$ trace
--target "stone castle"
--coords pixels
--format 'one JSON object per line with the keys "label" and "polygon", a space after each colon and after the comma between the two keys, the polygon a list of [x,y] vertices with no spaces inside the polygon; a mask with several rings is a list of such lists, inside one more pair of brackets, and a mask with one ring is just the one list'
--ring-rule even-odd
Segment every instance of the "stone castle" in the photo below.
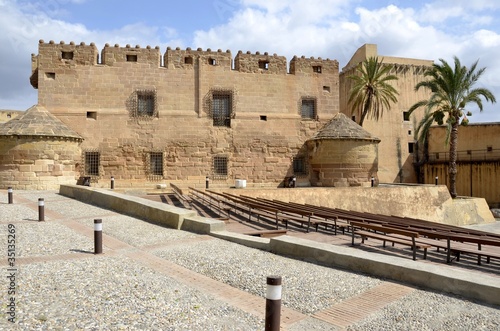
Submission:
{"label": "stone castle", "polygon": [[[416,182],[417,176],[413,165],[414,129],[422,114],[415,112],[411,119],[405,111],[414,103],[426,97],[424,92],[414,93],[413,88],[433,61],[390,57],[378,55],[376,45],[363,45],[340,73],[337,60],[294,56],[288,63],[284,56],[238,51],[234,59],[230,51],[169,48],[162,54],[159,47],[106,45],[100,53],[94,44],[45,42],[40,40],[38,55],[32,54],[32,74],[29,81],[38,91],[38,103],[26,112],[0,126],[0,186],[24,189],[41,189],[54,188],[63,183],[75,183],[80,176],[90,176],[94,186],[109,186],[111,176],[123,187],[175,182],[204,185],[207,176],[214,185],[233,186],[236,179],[245,179],[248,185],[274,187],[287,185],[287,178],[295,177],[297,186],[369,186],[372,177],[378,182]],[[356,66],[370,56],[379,56],[399,79],[395,84],[400,94],[397,102],[379,122],[367,119],[363,128],[356,124],[356,114],[352,114],[346,102],[350,86],[347,76],[354,73]]]}

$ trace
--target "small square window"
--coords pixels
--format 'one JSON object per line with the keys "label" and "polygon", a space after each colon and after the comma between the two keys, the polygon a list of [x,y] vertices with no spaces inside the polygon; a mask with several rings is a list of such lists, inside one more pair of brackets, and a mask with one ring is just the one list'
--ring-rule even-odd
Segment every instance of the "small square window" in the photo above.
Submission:
{"label": "small square window", "polygon": [[316,109],[316,100],[312,99],[302,99],[301,108],[301,117],[304,119],[315,119],[317,114]]}
{"label": "small square window", "polygon": [[267,116],[265,115],[260,115],[260,120],[263,121],[267,121]]}
{"label": "small square window", "polygon": [[487,146],[487,152],[492,152],[493,151],[493,147],[491,146]]}
{"label": "small square window", "polygon": [[46,72],[45,75],[47,79],[55,79],[56,75],[54,72]]}
{"label": "small square window", "polygon": [[268,70],[269,66],[269,61],[260,60],[258,64],[260,69],[264,70]]}
{"label": "small square window", "polygon": [[72,60],[74,56],[74,53],[71,51],[62,51],[61,57],[63,58],[61,59],[68,60]]}
{"label": "small square window", "polygon": [[99,176],[100,154],[99,152],[93,151],[89,151],[85,152],[85,175],[88,176]]}
{"label": "small square window", "polygon": [[150,155],[150,174],[156,176],[163,176],[163,153],[161,152],[151,152]]}
{"label": "small square window", "polygon": [[313,72],[316,73],[321,73],[322,71],[322,67],[320,66],[313,66]]}
{"label": "small square window", "polygon": [[228,173],[228,157],[226,156],[214,156],[213,159],[213,177],[217,179],[224,179],[227,177]]}
{"label": "small square window", "polygon": [[412,135],[412,130],[408,130],[408,135]]}
{"label": "small square window", "polygon": [[331,89],[330,90],[330,86],[323,86],[323,91],[326,92],[330,93]]}
{"label": "small square window", "polygon": [[92,112],[90,111],[86,113],[86,118],[88,119],[92,119],[96,120],[97,118],[97,112]]}
{"label": "small square window", "polygon": [[472,151],[470,150],[468,150],[466,151],[467,155],[471,155],[472,153]]}
{"label": "small square window", "polygon": [[209,58],[208,60],[208,64],[214,66],[216,65],[216,59],[213,58]]}
{"label": "small square window", "polygon": [[136,54],[127,54],[126,57],[126,61],[129,62],[137,62],[137,58],[138,59]]}
{"label": "small square window", "polygon": [[435,153],[435,159],[438,160],[440,158],[439,153]]}
{"label": "small square window", "polygon": [[404,111],[403,114],[403,120],[406,121],[410,121],[410,113],[408,111]]}
{"label": "small square window", "polygon": [[193,57],[190,56],[186,56],[184,59],[184,63],[187,64],[193,64]]}

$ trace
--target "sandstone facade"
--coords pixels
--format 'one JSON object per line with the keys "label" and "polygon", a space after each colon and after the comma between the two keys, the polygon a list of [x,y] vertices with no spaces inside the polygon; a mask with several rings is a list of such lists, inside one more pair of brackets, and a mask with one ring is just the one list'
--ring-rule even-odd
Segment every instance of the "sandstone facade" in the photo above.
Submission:
{"label": "sandstone facade", "polygon": [[399,93],[397,103],[392,105],[390,109],[384,111],[382,118],[377,121],[369,117],[365,119],[363,126],[367,131],[378,137],[381,141],[378,147],[380,156],[378,174],[380,182],[395,183],[416,183],[417,179],[413,164],[414,160],[413,154],[416,141],[415,130],[424,113],[424,109],[417,109],[410,117],[407,111],[412,105],[421,100],[428,99],[430,95],[424,90],[414,91],[415,85],[425,79],[423,73],[433,64],[433,60],[424,60],[386,56],[378,54],[377,45],[367,44],[359,48],[352,57],[348,64],[343,68],[340,74],[340,111],[351,117],[355,120],[359,120],[360,116],[358,113],[353,113],[348,104],[349,93],[351,86],[348,76],[355,74],[357,66],[365,60],[372,56],[379,57],[386,65],[391,66],[390,74],[396,75],[399,80],[390,82]]}
{"label": "sandstone facade", "polygon": [[[205,180],[205,176],[225,184],[232,184],[236,178],[248,179],[249,183],[279,185],[285,177],[294,174],[294,166],[300,168],[299,184],[310,185],[303,170],[307,165],[304,142],[323,126],[333,115],[339,112],[339,84],[338,61],[316,58],[294,57],[288,65],[285,58],[277,55],[238,52],[234,60],[230,51],[217,50],[167,49],[162,57],[159,47],[105,46],[100,54],[94,45],[57,43],[40,41],[38,55],[33,55],[31,83],[40,93],[38,103],[83,137],[79,176],[90,175],[95,183],[108,184],[111,175],[124,186],[149,181]],[[97,156],[98,161],[88,160]]]}

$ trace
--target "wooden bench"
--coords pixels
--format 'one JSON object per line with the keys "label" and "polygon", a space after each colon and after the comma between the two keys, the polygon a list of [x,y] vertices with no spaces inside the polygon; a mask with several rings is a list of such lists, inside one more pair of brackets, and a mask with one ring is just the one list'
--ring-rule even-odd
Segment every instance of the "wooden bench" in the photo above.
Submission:
{"label": "wooden bench", "polygon": [[257,236],[266,238],[271,237],[273,237],[281,235],[285,235],[287,232],[287,230],[283,229],[277,229],[275,230],[260,230],[247,232],[243,233],[243,234],[251,236]]}
{"label": "wooden bench", "polygon": [[437,248],[438,250],[441,248],[447,251],[446,263],[452,263],[451,255],[452,253],[456,256],[456,261],[459,262],[461,253],[476,255],[477,257],[477,264],[481,266],[482,257],[487,257],[487,263],[490,263],[490,258],[496,258],[500,259],[500,250],[493,250],[494,246],[499,246],[498,240],[489,238],[482,238],[477,236],[452,233],[435,232],[430,232],[426,231],[425,234],[428,238],[418,238],[417,242],[425,243]]}
{"label": "wooden bench", "polygon": [[[384,248],[387,241],[393,243],[409,246],[412,248],[413,254],[413,260],[416,260],[416,250],[419,248],[424,250],[423,258],[426,259],[427,255],[427,248],[431,247],[431,245],[415,241],[419,236],[418,232],[404,230],[402,229],[389,227],[379,224],[356,222],[351,221],[350,224],[352,228],[352,246],[354,246],[354,239],[356,234],[362,237],[362,244],[368,238],[378,239],[383,241],[383,246]],[[408,239],[390,235],[394,234],[410,238]],[[365,231],[370,230],[372,231]]]}

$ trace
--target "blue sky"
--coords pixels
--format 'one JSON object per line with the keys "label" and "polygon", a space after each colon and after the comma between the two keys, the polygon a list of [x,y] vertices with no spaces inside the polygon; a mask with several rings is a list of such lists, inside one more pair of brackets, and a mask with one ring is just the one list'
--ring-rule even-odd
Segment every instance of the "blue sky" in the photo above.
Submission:
{"label": "blue sky", "polygon": [[162,54],[168,46],[231,50],[234,55],[238,50],[267,52],[286,56],[289,60],[295,55],[300,55],[337,59],[342,67],[348,62],[354,51],[365,43],[376,43],[380,55],[436,60],[443,58],[450,62],[455,54],[468,66],[479,59],[479,67],[488,67],[479,85],[491,89],[499,101],[497,105],[485,104],[485,109],[481,114],[474,108],[471,122],[500,122],[500,0],[424,0],[420,1],[404,0],[387,1],[383,0],[196,0],[170,1],[64,0],[24,1],[0,0],[0,85],[0,109],[26,109],[37,102],[37,91],[30,86],[30,53],[37,53],[38,39],[71,42],[95,42],[100,49],[105,43],[160,46]]}

